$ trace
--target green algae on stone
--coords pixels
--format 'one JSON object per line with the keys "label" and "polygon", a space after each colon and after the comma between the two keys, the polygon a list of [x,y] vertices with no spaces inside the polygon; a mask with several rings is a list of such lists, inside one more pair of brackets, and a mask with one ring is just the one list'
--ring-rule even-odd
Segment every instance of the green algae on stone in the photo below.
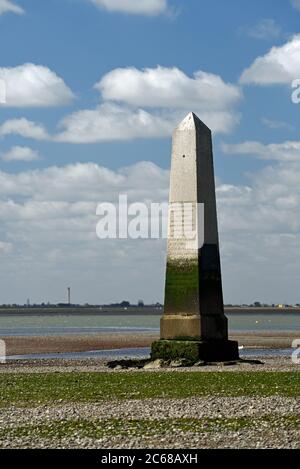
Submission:
{"label": "green algae on stone", "polygon": [[175,261],[169,261],[167,264],[165,294],[165,312],[179,313],[187,310],[191,313],[199,314],[199,276],[198,263],[194,261],[187,261],[183,262]]}

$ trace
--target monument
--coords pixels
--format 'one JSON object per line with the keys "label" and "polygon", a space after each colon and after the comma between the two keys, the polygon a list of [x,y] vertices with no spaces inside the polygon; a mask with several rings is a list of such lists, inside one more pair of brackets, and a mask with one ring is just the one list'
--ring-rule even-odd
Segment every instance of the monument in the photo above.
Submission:
{"label": "monument", "polygon": [[[160,340],[152,344],[151,358],[154,360],[159,358],[169,360],[183,358],[192,362],[201,361],[230,361],[239,359],[238,342],[228,341],[228,324],[224,312],[219,247],[215,188],[211,131],[195,114],[191,113],[174,130],[171,169],[169,208],[167,265],[166,272],[164,314],[161,320],[161,331]],[[188,229],[196,235],[193,240],[186,236],[186,230],[181,229],[184,222],[184,207],[188,207],[193,212],[192,222]]]}

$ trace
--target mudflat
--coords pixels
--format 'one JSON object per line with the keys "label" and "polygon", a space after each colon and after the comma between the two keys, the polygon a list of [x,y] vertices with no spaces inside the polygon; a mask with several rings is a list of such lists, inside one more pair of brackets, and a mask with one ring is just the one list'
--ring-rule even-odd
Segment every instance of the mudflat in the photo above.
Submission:
{"label": "mudflat", "polygon": [[[127,348],[149,347],[151,343],[159,338],[159,333],[116,333],[112,334],[102,333],[84,335],[35,336],[0,337],[0,339],[5,340],[7,348],[7,355],[23,355],[27,354],[77,352],[100,350],[109,350]],[[235,333],[230,335],[231,340],[237,340],[241,346],[259,348],[287,348],[291,347],[293,340],[299,338],[299,332],[269,331],[271,332],[255,332]]]}

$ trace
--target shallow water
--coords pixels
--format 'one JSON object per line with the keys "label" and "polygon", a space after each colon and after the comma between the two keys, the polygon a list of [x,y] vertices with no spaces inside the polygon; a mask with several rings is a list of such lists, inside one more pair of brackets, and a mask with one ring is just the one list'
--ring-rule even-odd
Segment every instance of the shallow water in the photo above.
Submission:
{"label": "shallow water", "polygon": [[[101,333],[105,332],[110,333],[117,333],[158,332],[159,328],[160,316],[148,314],[140,315],[112,315],[78,314],[74,315],[70,314],[50,314],[44,313],[40,315],[28,315],[24,313],[10,315],[9,313],[5,315],[0,315],[0,336],[47,336],[81,334],[79,335]],[[257,313],[246,310],[242,313],[227,314],[230,332],[294,331],[300,331],[300,314],[294,314],[289,312],[275,313]]]}
{"label": "shallow water", "polygon": [[[10,356],[7,357],[8,360],[52,359],[77,359],[100,358],[107,359],[142,358],[148,358],[150,354],[150,348],[136,348],[130,349],[126,348],[124,349],[80,352],[39,354],[34,354]],[[240,358],[248,358],[256,356],[265,357],[276,357],[291,356],[294,349],[249,349],[245,348],[245,349],[240,350]]]}

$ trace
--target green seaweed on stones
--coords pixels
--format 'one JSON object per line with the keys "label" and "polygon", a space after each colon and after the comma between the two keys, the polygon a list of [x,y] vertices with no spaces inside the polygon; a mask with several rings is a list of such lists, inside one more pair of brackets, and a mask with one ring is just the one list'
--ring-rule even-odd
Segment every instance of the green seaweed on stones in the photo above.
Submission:
{"label": "green seaweed on stones", "polygon": [[173,313],[185,311],[196,312],[198,311],[199,286],[199,276],[198,263],[194,261],[186,261],[182,262],[178,261],[167,262],[165,294],[165,312],[169,310]]}

